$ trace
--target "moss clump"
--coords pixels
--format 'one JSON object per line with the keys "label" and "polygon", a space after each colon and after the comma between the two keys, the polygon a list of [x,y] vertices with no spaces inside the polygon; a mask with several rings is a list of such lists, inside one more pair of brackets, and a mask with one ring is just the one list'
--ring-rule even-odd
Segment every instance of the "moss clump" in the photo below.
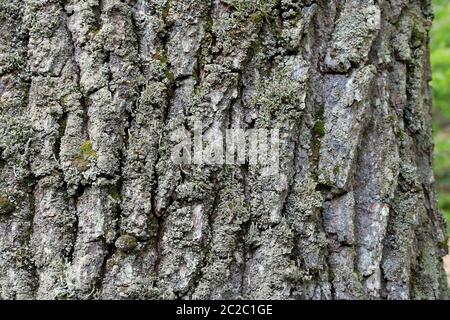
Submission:
{"label": "moss clump", "polygon": [[15,210],[15,206],[8,198],[4,197],[0,197],[0,216],[2,215],[6,215],[10,214]]}
{"label": "moss clump", "polygon": [[121,195],[116,186],[113,186],[109,188],[109,193],[112,198],[117,201],[121,201]]}
{"label": "moss clump", "polygon": [[86,159],[93,158],[93,159],[97,158],[97,154],[93,148],[93,146],[92,141],[88,140],[84,142],[83,142],[80,147],[80,155]]}
{"label": "moss clump", "polygon": [[80,147],[80,153],[72,160],[72,164],[78,171],[83,172],[87,170],[90,166],[90,160],[96,159],[97,158],[97,154],[93,148],[93,146],[92,141],[88,140],[84,142],[83,142]]}
{"label": "moss clump", "polygon": [[167,0],[164,7],[162,11],[162,19],[165,21],[169,15],[172,4],[172,0]]}
{"label": "moss clump", "polygon": [[325,125],[323,120],[317,120],[315,124],[313,130],[314,133],[316,137],[322,138],[325,134]]}
{"label": "moss clump", "polygon": [[266,17],[263,13],[258,11],[251,14],[251,19],[256,25],[264,22],[264,20]]}
{"label": "moss clump", "polygon": [[333,168],[333,172],[335,176],[336,175],[339,174],[340,170],[340,166],[338,165],[337,165]]}
{"label": "moss clump", "polygon": [[328,271],[328,275],[329,281],[333,282],[335,280],[336,276],[335,272],[333,270],[329,269]]}
{"label": "moss clump", "polygon": [[117,249],[123,252],[129,252],[135,248],[136,248],[137,244],[137,241],[135,237],[130,235],[122,235],[116,240],[115,245]]}
{"label": "moss clump", "polygon": [[395,133],[398,140],[400,141],[404,141],[405,137],[405,135],[402,129],[398,128]]}
{"label": "moss clump", "polygon": [[318,109],[318,110],[315,117],[316,121],[313,128],[312,129],[311,133],[312,137],[311,144],[311,149],[312,155],[311,159],[313,166],[314,166],[318,165],[319,161],[320,152],[321,146],[321,139],[325,136],[326,132],[324,120],[324,108],[323,106]]}
{"label": "moss clump", "polygon": [[93,37],[97,36],[101,30],[101,27],[97,25],[96,25],[89,28],[88,33]]}
{"label": "moss clump", "polygon": [[311,159],[310,159],[313,166],[317,166],[319,162],[320,151],[321,147],[321,141],[319,137],[313,136],[311,143]]}
{"label": "moss clump", "polygon": [[59,101],[60,106],[64,109],[67,107],[67,96],[62,96]]}
{"label": "moss clump", "polygon": [[165,69],[164,73],[167,80],[171,83],[175,81],[175,77],[172,71],[168,69]]}
{"label": "moss clump", "polygon": [[166,51],[162,52],[158,50],[157,50],[153,56],[154,59],[159,61],[162,63],[160,64],[166,65],[168,61],[168,55]]}

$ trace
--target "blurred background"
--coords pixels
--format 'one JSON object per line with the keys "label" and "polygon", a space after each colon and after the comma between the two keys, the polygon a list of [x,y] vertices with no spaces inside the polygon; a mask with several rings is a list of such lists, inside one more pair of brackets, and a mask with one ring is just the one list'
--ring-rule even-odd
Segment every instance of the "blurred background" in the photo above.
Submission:
{"label": "blurred background", "polygon": [[[434,117],[435,155],[435,173],[439,195],[440,209],[445,215],[450,224],[450,106],[450,4],[450,0],[433,0],[434,5],[435,17],[434,25],[431,32],[431,61],[433,69],[433,78],[432,82],[434,101]],[[448,230],[450,235],[450,226]]]}

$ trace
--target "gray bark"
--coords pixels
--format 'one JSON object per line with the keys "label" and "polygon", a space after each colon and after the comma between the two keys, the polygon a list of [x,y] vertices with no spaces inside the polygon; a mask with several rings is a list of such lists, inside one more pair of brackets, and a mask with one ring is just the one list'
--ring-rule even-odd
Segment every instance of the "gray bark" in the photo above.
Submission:
{"label": "gray bark", "polygon": [[[445,222],[438,210],[432,168],[431,98],[428,35],[432,18],[431,0],[14,0],[0,0],[0,299],[159,299],[240,299],[441,299],[449,296],[442,260],[447,251]],[[259,166],[174,165],[170,158],[172,148],[171,133],[181,126],[192,130],[194,117],[208,125],[218,122],[223,130],[239,124],[243,129],[280,127],[280,176],[264,177]]]}

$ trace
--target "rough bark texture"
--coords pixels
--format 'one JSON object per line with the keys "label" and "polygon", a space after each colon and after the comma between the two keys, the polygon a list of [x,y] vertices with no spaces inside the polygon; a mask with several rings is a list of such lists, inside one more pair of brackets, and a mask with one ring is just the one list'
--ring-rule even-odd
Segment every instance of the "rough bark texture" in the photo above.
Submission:
{"label": "rough bark texture", "polygon": [[[437,299],[449,296],[442,260],[447,250],[445,222],[438,210],[432,170],[431,98],[428,35],[432,18],[431,0],[4,0],[0,2],[0,299],[228,298],[325,299]],[[222,129],[238,126],[245,129],[281,127],[280,176],[263,176],[259,166],[178,166],[169,160],[173,146],[169,134],[181,126],[192,130],[194,119],[201,119],[206,126],[219,123]]]}

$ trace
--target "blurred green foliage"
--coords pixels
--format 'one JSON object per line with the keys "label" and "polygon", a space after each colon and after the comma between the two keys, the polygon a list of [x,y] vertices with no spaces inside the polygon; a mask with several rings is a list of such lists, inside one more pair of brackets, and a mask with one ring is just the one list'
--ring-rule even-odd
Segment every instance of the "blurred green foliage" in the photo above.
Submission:
{"label": "blurred green foliage", "polygon": [[[445,215],[450,223],[450,110],[449,106],[450,102],[450,0],[433,0],[435,15],[434,24],[431,33],[431,60],[433,71],[433,81],[432,81],[434,104],[434,116],[435,152],[435,171],[437,184],[439,195],[439,208]],[[450,226],[448,230],[450,234]]]}

